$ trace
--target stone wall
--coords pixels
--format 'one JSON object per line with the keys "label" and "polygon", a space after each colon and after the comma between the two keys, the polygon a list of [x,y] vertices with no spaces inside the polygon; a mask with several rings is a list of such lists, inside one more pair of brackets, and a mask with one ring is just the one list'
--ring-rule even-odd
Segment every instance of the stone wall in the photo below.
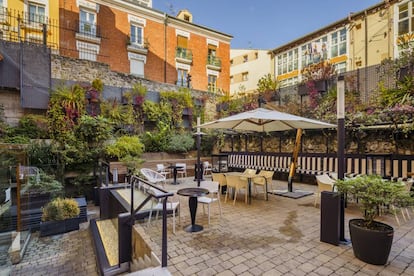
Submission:
{"label": "stone wall", "polygon": [[[153,91],[157,92],[164,91],[178,91],[181,87],[175,85],[152,81],[132,75],[111,71],[107,64],[85,60],[76,59],[54,55],[52,58],[52,78],[68,81],[91,83],[94,79],[100,78],[104,84],[103,85],[124,88],[131,88],[136,83],[140,83],[147,88],[148,91]],[[209,92],[191,89],[193,96],[202,98],[206,100],[205,105],[205,116],[206,120],[211,120],[215,118],[215,95]]]}

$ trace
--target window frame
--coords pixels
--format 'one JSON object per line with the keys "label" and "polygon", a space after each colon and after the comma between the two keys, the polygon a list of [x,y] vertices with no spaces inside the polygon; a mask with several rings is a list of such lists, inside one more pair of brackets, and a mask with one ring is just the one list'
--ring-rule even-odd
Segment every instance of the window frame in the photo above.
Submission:
{"label": "window frame", "polygon": [[[28,2],[27,9],[28,7],[28,22],[31,23],[39,23],[43,24],[46,23],[46,6],[39,3],[33,2]],[[39,13],[39,11],[40,7],[43,11],[43,14]],[[35,8],[35,12],[33,12],[30,10],[34,7]]]}
{"label": "window frame", "polygon": [[[142,24],[131,23],[130,26],[130,41],[131,45],[136,45],[142,47],[144,46],[144,26],[140,25]],[[135,35],[137,39],[135,39],[136,41],[133,40],[133,28],[135,28]],[[136,32],[139,30],[140,30],[140,32]]]}
{"label": "window frame", "polygon": [[181,68],[177,68],[177,86],[186,87],[188,86],[187,81],[187,77],[190,72],[188,70]]}
{"label": "window frame", "polygon": [[[79,11],[79,32],[83,34],[92,36],[96,37],[97,32],[97,28],[96,24],[97,20],[97,13],[88,9],[84,9],[82,7]],[[90,31],[85,30],[85,26],[88,26],[86,25],[90,25]],[[82,14],[85,14],[85,19],[87,20],[82,20]],[[90,16],[93,15],[93,20],[90,20]]]}
{"label": "window frame", "polygon": [[208,91],[211,92],[217,92],[218,90],[217,82],[218,78],[217,76],[212,74],[208,74]]}

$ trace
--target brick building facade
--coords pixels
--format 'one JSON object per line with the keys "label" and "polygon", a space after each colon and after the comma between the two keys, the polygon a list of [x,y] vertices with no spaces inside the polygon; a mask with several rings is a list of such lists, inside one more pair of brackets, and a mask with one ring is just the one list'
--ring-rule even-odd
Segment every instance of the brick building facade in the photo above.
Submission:
{"label": "brick building facade", "polygon": [[[133,1],[120,0],[102,1],[70,0],[60,0],[60,16],[59,21],[62,27],[60,42],[63,46],[60,55],[101,62],[109,64],[112,70],[129,74],[133,74],[150,80],[183,86],[212,92],[229,91],[230,87],[229,78],[230,43],[232,36],[192,23],[192,15],[187,11],[181,11],[178,16],[174,17]],[[188,75],[191,75],[191,83],[188,85]]]}

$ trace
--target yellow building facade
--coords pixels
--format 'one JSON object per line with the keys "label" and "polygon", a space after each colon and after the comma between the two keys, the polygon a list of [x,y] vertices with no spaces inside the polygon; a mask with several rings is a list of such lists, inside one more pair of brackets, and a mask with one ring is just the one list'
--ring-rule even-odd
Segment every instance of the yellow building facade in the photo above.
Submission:
{"label": "yellow building facade", "polygon": [[330,63],[335,68],[336,74],[355,70],[379,64],[386,58],[398,58],[398,41],[401,35],[408,37],[414,37],[412,33],[414,22],[414,7],[412,1],[395,1],[389,0],[368,8],[363,11],[351,14],[345,18],[272,50],[268,53],[272,54],[272,71],[280,83],[281,88],[299,83],[304,80],[304,71],[313,65]]}
{"label": "yellow building facade", "polygon": [[21,41],[38,43],[40,44],[45,43],[51,48],[57,50],[59,47],[59,1],[55,0],[0,0],[0,32],[1,38],[5,40],[19,42]]}

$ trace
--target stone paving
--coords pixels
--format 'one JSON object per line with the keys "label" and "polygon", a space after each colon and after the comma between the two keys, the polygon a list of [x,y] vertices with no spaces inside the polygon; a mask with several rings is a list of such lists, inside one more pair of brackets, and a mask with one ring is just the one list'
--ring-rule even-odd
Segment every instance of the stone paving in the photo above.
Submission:
{"label": "stone paving", "polygon": [[[181,224],[177,226],[176,234],[172,234],[172,221],[168,219],[168,269],[174,275],[352,275],[414,275],[414,218],[397,226],[392,216],[380,218],[395,228],[394,241],[388,264],[384,266],[369,265],[355,258],[353,254],[351,245],[334,246],[320,241],[320,209],[313,206],[314,196],[308,196],[298,199],[292,199],[270,194],[268,202],[261,197],[253,198],[251,205],[246,205],[240,196],[234,207],[230,202],[222,202],[223,216],[219,217],[218,206],[213,203],[210,227],[207,223],[207,216],[199,205],[196,222],[205,227],[203,231],[196,233],[187,233],[182,228],[190,223],[187,199],[181,200]],[[85,222],[81,230],[57,236],[41,238],[34,234],[24,257],[20,263],[12,267],[12,275],[96,275],[97,271],[90,233]],[[154,221],[149,225],[141,224],[153,240],[155,253],[160,257],[161,237],[161,220]],[[197,186],[191,178],[177,186],[167,185],[166,189],[173,190],[188,186]],[[360,215],[351,205],[346,210],[346,221]],[[317,186],[294,183],[294,188],[313,191]],[[286,189],[287,183],[276,181],[277,188]],[[347,226],[344,233],[349,237]]]}

